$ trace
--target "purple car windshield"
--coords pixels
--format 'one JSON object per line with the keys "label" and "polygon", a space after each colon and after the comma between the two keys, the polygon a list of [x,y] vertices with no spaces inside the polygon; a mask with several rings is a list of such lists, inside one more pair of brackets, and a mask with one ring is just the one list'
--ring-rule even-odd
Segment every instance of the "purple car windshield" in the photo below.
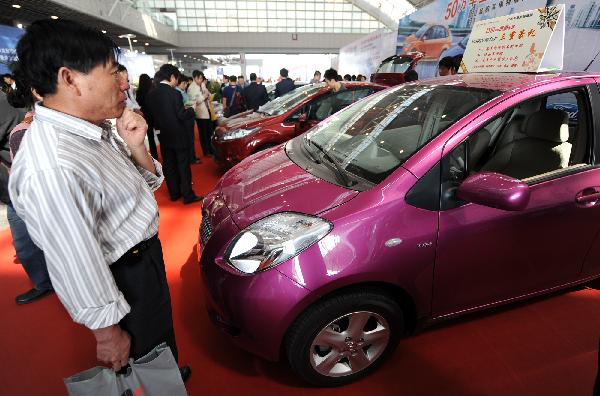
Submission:
{"label": "purple car windshield", "polygon": [[307,147],[315,147],[313,155],[320,155],[334,162],[337,169],[347,173],[349,177],[355,177],[374,184],[379,183],[427,143],[447,128],[475,109],[499,94],[499,92],[483,89],[441,85],[417,85],[409,84],[392,88],[371,96],[358,103],[339,112],[314,128],[304,136]]}

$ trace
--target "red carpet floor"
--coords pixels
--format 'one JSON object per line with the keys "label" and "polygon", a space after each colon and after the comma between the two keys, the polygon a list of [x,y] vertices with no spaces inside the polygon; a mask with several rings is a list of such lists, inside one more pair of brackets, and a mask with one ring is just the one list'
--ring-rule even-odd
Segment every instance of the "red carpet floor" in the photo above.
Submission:
{"label": "red carpet floor", "polygon": [[[492,312],[449,322],[402,341],[393,357],[375,374],[352,385],[335,389],[312,389],[297,381],[284,364],[266,362],[232,346],[227,339],[212,327],[205,312],[194,248],[201,219],[201,204],[186,206],[168,201],[165,185],[157,193],[161,216],[160,230],[173,303],[175,326],[181,361],[192,365],[193,374],[187,386],[190,395],[294,395],[452,395],[591,395],[596,369],[598,338],[600,331],[600,291],[583,288]],[[10,234],[8,230],[0,232],[0,395],[66,395],[62,378],[96,365],[94,338],[88,330],[73,323],[54,295],[26,306],[18,306],[13,302],[16,295],[29,289],[30,285],[22,267],[16,263]],[[219,175],[211,159],[204,159],[204,164],[193,166],[195,192],[205,194],[213,188]]]}

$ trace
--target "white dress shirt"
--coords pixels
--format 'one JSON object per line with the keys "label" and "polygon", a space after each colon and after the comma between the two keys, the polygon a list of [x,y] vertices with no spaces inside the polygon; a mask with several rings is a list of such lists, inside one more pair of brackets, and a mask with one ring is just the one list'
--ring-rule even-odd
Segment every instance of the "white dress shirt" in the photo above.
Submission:
{"label": "white dress shirt", "polygon": [[34,119],[14,160],[9,185],[11,200],[18,214],[24,221],[33,240],[44,252],[50,277],[55,291],[74,321],[93,329],[103,328],[118,323],[130,310],[130,306],[116,285],[109,266],[135,245],[157,234],[159,218],[158,209],[153,192],[161,185],[163,178],[161,166],[154,160],[157,176],[136,164],[128,156],[124,143],[116,138],[116,133],[107,121],[101,127],[36,103]]}

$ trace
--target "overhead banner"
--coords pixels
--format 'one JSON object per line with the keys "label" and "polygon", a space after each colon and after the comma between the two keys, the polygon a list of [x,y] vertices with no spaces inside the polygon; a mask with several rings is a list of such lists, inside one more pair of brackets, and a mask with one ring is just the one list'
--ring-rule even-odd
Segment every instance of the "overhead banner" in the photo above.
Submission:
{"label": "overhead banner", "polygon": [[491,19],[476,22],[470,35],[460,67],[460,72],[464,73],[475,72],[539,72],[555,70],[561,70],[563,65],[565,25],[564,4],[541,8]]}
{"label": "overhead banner", "polygon": [[341,48],[339,54],[338,71],[341,75],[350,74],[360,74],[368,76],[375,72],[382,60],[393,54],[396,37],[396,33],[387,33],[384,29],[380,29]]}
{"label": "overhead banner", "polygon": [[17,60],[16,49],[17,43],[24,33],[23,29],[16,28],[4,25],[0,25],[0,74],[10,73],[9,65]]}
{"label": "overhead banner", "polygon": [[434,0],[434,2],[401,19],[399,23],[396,45],[396,54],[402,54],[412,51],[419,51],[425,53],[425,58],[419,62],[416,69],[420,79],[436,76],[438,61],[443,57],[463,55],[472,30],[476,22],[524,12],[530,10],[556,6],[564,4],[565,29],[563,70],[576,71],[600,71],[600,8],[597,0],[447,0]]}

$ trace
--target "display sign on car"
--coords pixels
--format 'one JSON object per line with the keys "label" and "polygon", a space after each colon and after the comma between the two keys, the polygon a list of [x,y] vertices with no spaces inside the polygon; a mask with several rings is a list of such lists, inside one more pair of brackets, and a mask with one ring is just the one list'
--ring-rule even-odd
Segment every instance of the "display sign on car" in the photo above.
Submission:
{"label": "display sign on car", "polygon": [[463,55],[472,30],[476,22],[536,9],[557,6],[564,3],[565,33],[565,42],[563,70],[576,71],[600,71],[600,59],[597,55],[600,51],[600,17],[595,0],[435,0],[428,5],[403,18],[399,22],[395,54],[399,55],[414,51],[425,52],[425,58],[419,62],[416,69],[420,79],[436,76],[438,63],[442,57]]}
{"label": "display sign on car", "polygon": [[555,6],[541,8],[482,21],[476,22],[470,37],[462,60],[460,69],[461,73],[474,72],[538,72],[562,69],[563,64],[565,15],[563,4]]}

